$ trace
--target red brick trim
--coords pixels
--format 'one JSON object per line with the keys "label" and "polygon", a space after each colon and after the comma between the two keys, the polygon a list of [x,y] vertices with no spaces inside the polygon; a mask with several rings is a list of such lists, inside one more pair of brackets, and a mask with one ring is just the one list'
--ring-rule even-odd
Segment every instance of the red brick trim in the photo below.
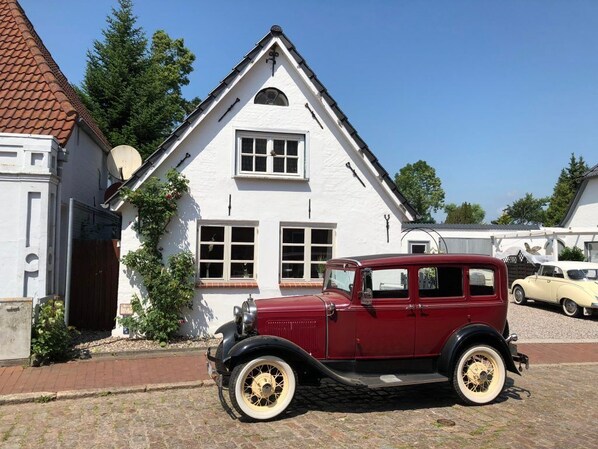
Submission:
{"label": "red brick trim", "polygon": [[285,281],[279,283],[279,288],[283,289],[288,288],[308,288],[312,289],[317,288],[321,289],[323,285],[323,281],[307,282],[299,282]]}
{"label": "red brick trim", "polygon": [[218,289],[231,288],[245,289],[250,288],[258,288],[258,283],[255,281],[251,281],[241,282],[235,281],[231,282],[227,281],[209,281],[207,282],[201,281],[196,284],[196,288],[220,288]]}

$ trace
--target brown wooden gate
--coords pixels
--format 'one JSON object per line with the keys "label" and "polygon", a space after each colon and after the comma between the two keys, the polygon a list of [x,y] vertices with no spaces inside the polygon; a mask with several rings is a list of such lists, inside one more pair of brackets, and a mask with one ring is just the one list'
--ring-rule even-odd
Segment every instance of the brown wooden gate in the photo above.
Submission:
{"label": "brown wooden gate", "polygon": [[119,249],[118,240],[89,240],[73,239],[69,320],[69,324],[79,329],[96,330],[110,330],[114,328],[117,306],[118,276],[120,247]]}

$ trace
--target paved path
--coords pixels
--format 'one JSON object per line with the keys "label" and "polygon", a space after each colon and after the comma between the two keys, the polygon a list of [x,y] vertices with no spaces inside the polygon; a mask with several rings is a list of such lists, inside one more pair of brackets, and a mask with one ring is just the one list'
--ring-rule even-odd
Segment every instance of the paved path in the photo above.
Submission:
{"label": "paved path", "polygon": [[353,448],[517,448],[596,448],[595,426],[598,415],[598,390],[592,386],[598,384],[598,363],[584,365],[536,366],[523,376],[509,376],[507,387],[497,403],[482,407],[462,406],[448,384],[430,385],[372,392],[325,383],[320,387],[300,387],[287,413],[274,422],[249,424],[228,416],[219,402],[216,388],[163,391],[25,404],[0,406],[0,445],[1,449],[52,448],[110,449],[123,448],[147,449],[224,448],[268,449]]}
{"label": "paved path", "polygon": [[[77,361],[36,368],[16,366],[0,368],[0,403],[2,396],[36,392],[58,392],[100,389],[107,390],[137,387],[145,390],[147,386],[154,387],[159,384],[166,385],[181,383],[200,382],[208,379],[203,351],[192,353],[176,353],[166,356],[162,354],[123,359],[113,358],[103,358],[84,361]],[[544,364],[598,362],[598,343],[535,343],[518,345],[520,351],[529,355],[532,366]]]}

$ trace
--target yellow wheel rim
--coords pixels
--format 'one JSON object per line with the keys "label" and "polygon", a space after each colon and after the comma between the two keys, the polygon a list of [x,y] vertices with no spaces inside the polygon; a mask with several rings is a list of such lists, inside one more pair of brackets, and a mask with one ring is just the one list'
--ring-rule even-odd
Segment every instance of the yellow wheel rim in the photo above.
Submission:
{"label": "yellow wheel rim", "polygon": [[289,381],[288,376],[284,368],[274,361],[261,363],[251,368],[248,372],[243,381],[242,394],[242,399],[249,408],[259,411],[269,408],[274,407],[283,400],[287,396],[289,389],[288,385]]}

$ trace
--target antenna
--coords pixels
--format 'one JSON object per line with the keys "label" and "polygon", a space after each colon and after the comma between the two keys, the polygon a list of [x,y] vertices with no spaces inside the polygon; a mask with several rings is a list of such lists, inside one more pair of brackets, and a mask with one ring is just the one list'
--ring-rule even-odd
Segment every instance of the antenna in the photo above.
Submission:
{"label": "antenna", "polygon": [[135,171],[141,166],[142,162],[141,156],[137,150],[131,146],[127,145],[120,145],[113,148],[108,155],[107,160],[107,167],[110,174],[115,178],[121,181],[125,181],[130,178]]}

